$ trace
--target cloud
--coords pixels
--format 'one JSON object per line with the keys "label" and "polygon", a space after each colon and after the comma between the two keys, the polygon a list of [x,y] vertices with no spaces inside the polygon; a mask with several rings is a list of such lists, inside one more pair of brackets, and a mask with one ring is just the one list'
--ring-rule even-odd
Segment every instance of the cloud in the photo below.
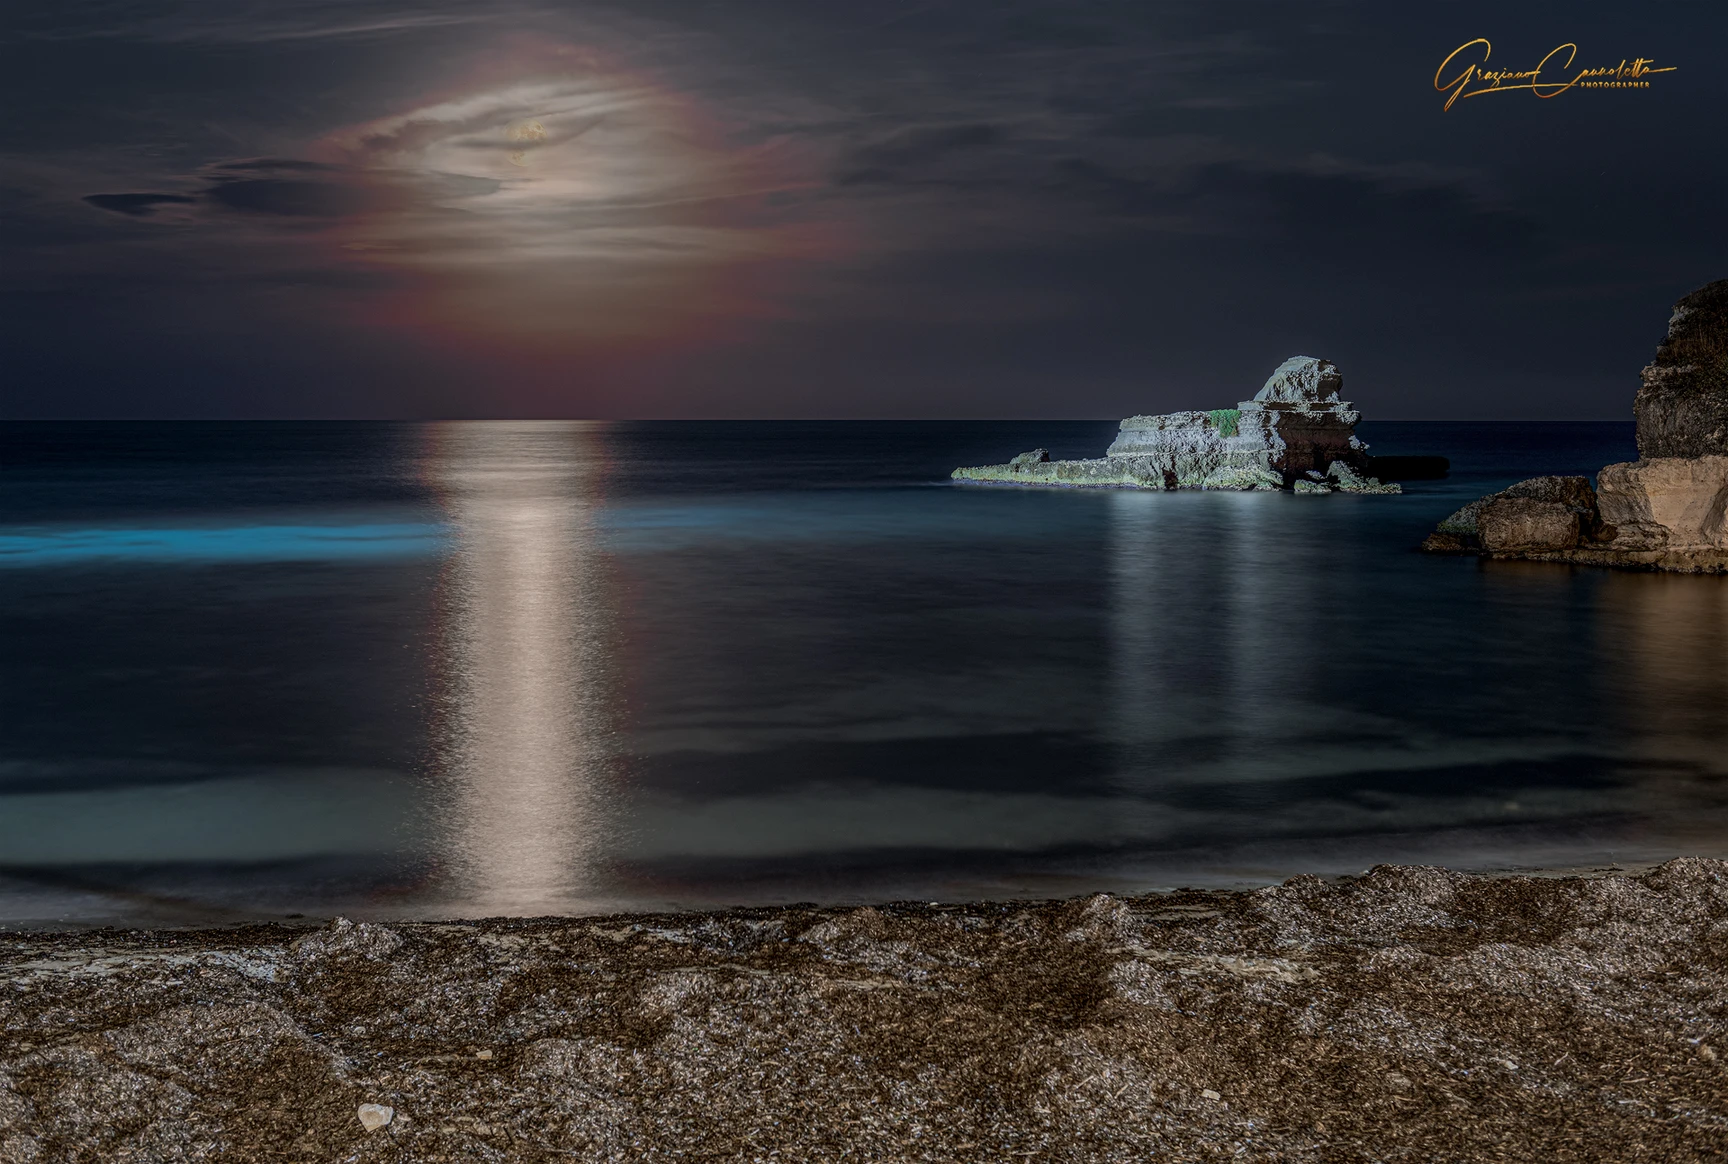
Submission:
{"label": "cloud", "polygon": [[295,218],[340,219],[407,207],[415,200],[404,184],[380,182],[362,170],[341,165],[294,158],[259,158],[228,161],[206,167],[203,175],[208,183],[201,196],[210,204],[231,210]]}
{"label": "cloud", "polygon": [[143,192],[87,195],[83,200],[102,209],[133,217],[147,217],[162,203],[203,207],[205,215],[226,210],[291,218],[331,220],[351,219],[495,193],[503,186],[499,180],[468,175],[371,169],[302,159],[277,157],[230,160],[205,167],[199,175],[205,185],[193,195]]}
{"label": "cloud", "polygon": [[219,183],[207,192],[211,199],[232,209],[278,215],[317,218],[344,218],[398,208],[406,203],[395,191],[326,182],[286,179],[238,179]]}
{"label": "cloud", "polygon": [[102,40],[125,40],[164,44],[232,43],[249,44],[349,39],[382,36],[475,23],[487,17],[473,12],[426,11],[426,4],[356,0],[305,0],[292,6],[260,0],[230,0],[218,6],[198,0],[170,0],[166,3],[111,0],[75,9],[60,6],[19,22],[13,34],[21,39],[51,42]]}
{"label": "cloud", "polygon": [[1002,127],[988,122],[952,125],[915,126],[897,130],[854,151],[848,160],[850,164],[862,167],[914,168],[950,158],[959,152],[1002,144],[1008,138]]}
{"label": "cloud", "polygon": [[153,214],[157,206],[168,204],[191,204],[197,201],[194,197],[176,194],[139,192],[135,193],[93,194],[83,196],[82,201],[101,209],[131,217],[147,217]]}
{"label": "cloud", "polygon": [[340,171],[342,167],[335,164],[288,157],[260,157],[220,162],[207,167],[207,172],[218,177],[229,175],[245,177],[285,172],[292,173],[310,172],[315,173],[331,173]]}
{"label": "cloud", "polygon": [[124,239],[139,260],[173,250],[176,272],[227,265],[238,277],[282,270],[296,286],[369,286],[340,273],[373,271],[388,277],[375,307],[379,318],[421,329],[476,335],[507,345],[601,346],[764,311],[757,272],[775,264],[796,263],[831,246],[831,223],[812,219],[805,201],[820,175],[780,139],[741,143],[700,103],[645,76],[606,64],[591,50],[566,55],[541,43],[491,65],[468,83],[359,124],[327,129],[289,152],[215,160],[173,180],[196,184],[184,194],[159,195],[150,187],[94,196],[93,206],[145,220],[167,199],[179,203],[173,231]]}
{"label": "cloud", "polygon": [[837,154],[828,197],[861,209],[879,226],[875,239],[882,254],[1088,248],[1107,239],[1113,247],[1140,247],[1160,238],[1273,240],[1300,250],[1333,250],[1339,263],[1353,263],[1386,246],[1438,247],[1476,254],[1532,256],[1546,244],[1537,219],[1497,193],[1493,180],[1482,171],[1415,160],[1377,162],[1318,152],[1301,155],[1218,136],[1173,133],[1159,137],[1113,134],[1108,120],[1004,119],[925,124],[879,132]]}
{"label": "cloud", "polygon": [[1258,169],[1241,166],[1214,166],[1198,176],[1194,192],[1201,200],[1234,201],[1285,236],[1310,240],[1325,247],[1380,238],[1509,259],[1533,252],[1541,242],[1540,226],[1534,218],[1478,198],[1462,184],[1440,180],[1414,183],[1395,181],[1375,172],[1319,171],[1304,168]]}
{"label": "cloud", "polygon": [[1187,235],[1279,238],[1318,248],[1340,248],[1374,239],[1506,255],[1531,253],[1543,243],[1538,221],[1495,197],[1481,174],[1414,163],[1374,164],[1320,154],[1296,159],[1220,151],[1226,156],[1195,156],[1184,164],[1128,169],[1087,157],[1067,157],[1051,165],[1049,188],[1074,203],[1101,230],[1132,228]]}

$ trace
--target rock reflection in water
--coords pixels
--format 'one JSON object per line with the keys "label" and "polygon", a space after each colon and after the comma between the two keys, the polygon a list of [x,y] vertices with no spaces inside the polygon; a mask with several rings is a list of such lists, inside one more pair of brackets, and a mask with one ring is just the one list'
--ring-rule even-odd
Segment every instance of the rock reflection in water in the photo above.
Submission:
{"label": "rock reflection in water", "polygon": [[1621,662],[1604,677],[1615,701],[1623,710],[1622,733],[1641,758],[1715,775],[1728,768],[1721,745],[1728,736],[1728,586],[1720,577],[1613,573],[1603,576],[1600,609],[1607,656]]}
{"label": "rock reflection in water", "polygon": [[1303,674],[1324,661],[1306,657],[1311,609],[1309,562],[1289,557],[1304,552],[1272,534],[1289,513],[1271,509],[1284,499],[1255,494],[1221,493],[1194,498],[1125,492],[1112,495],[1110,620],[1112,721],[1118,779],[1135,792],[1192,781],[1264,776],[1264,766],[1326,715],[1303,705],[1300,690]]}
{"label": "rock reflection in water", "polygon": [[593,528],[601,450],[596,426],[579,422],[472,422],[433,426],[430,470],[452,524],[456,548],[444,585],[442,645],[444,706],[438,765],[443,782],[440,829],[457,909],[471,913],[530,913],[579,908],[594,893],[604,834],[610,727],[601,573]]}
{"label": "rock reflection in water", "polygon": [[1219,746],[1211,731],[1218,710],[1210,697],[1229,661],[1217,650],[1218,618],[1169,620],[1165,613],[1180,593],[1217,595],[1228,565],[1221,560],[1223,542],[1215,540],[1196,545],[1192,554],[1162,553],[1181,515],[1162,496],[1124,491],[1111,494],[1111,592],[1110,621],[1112,724],[1117,779],[1133,790],[1147,789],[1171,761]]}

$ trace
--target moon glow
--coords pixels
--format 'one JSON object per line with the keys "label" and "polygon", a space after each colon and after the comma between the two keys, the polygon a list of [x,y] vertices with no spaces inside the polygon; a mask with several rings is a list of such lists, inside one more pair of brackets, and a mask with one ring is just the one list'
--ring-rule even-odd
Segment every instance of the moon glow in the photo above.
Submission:
{"label": "moon glow", "polygon": [[596,52],[584,55],[581,67],[529,53],[513,68],[371,121],[332,130],[311,149],[313,159],[360,188],[379,191],[376,211],[337,219],[330,234],[349,264],[396,273],[406,293],[383,309],[393,320],[515,345],[530,340],[523,363],[659,343],[767,310],[756,291],[740,293],[745,281],[830,249],[827,224],[808,222],[781,204],[811,184],[810,160],[775,141],[741,145],[730,138],[731,117],[648,77],[606,65]]}
{"label": "moon glow", "polygon": [[506,131],[506,140],[523,148],[511,149],[506,156],[512,164],[521,167],[528,166],[529,152],[534,146],[544,142],[547,137],[547,132],[540,121],[532,119],[511,124]]}

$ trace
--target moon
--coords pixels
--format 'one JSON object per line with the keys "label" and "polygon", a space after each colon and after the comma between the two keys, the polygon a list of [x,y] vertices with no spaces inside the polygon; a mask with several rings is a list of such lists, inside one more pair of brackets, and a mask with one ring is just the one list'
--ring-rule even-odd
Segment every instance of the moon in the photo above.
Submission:
{"label": "moon", "polygon": [[540,121],[532,119],[511,124],[506,130],[506,139],[512,143],[517,143],[524,147],[508,151],[507,158],[513,164],[520,167],[528,166],[528,156],[532,147],[546,140],[547,132]]}

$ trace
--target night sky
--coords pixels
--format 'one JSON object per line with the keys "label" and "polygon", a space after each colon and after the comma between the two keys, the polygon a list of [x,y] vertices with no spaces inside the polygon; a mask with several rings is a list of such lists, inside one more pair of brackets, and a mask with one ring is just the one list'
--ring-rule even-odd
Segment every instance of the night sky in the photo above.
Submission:
{"label": "night sky", "polygon": [[[1101,417],[1236,403],[1292,353],[1333,358],[1369,419],[1622,418],[1677,297],[1728,272],[1723,210],[1728,164],[1728,7],[1718,3],[1422,4],[1119,0],[11,0],[0,20],[6,119],[0,138],[0,409],[9,416]],[[1577,60],[1544,76],[1643,57],[1667,67],[1646,89],[1492,93],[1445,106],[1434,75],[1447,53],[1477,36],[1492,41],[1491,67],[1527,69],[1561,43],[1576,42]]]}

